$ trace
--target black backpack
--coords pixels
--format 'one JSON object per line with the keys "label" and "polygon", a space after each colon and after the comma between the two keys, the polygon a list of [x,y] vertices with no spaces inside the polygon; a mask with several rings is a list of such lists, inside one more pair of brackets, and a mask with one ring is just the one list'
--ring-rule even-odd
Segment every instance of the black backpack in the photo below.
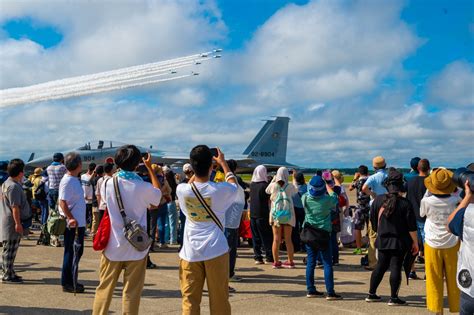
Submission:
{"label": "black backpack", "polygon": [[47,196],[45,189],[45,182],[42,182],[34,191],[34,199],[39,200],[45,200]]}

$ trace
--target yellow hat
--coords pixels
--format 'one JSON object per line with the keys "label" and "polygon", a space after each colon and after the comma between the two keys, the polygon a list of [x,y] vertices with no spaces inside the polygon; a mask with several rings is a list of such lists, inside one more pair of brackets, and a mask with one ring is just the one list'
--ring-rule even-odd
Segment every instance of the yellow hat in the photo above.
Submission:
{"label": "yellow hat", "polygon": [[433,171],[429,176],[424,179],[425,186],[431,193],[436,194],[449,194],[453,193],[456,188],[456,184],[452,180],[453,173],[451,171],[441,168],[440,168]]}
{"label": "yellow hat", "polygon": [[377,169],[380,169],[385,167],[386,165],[385,159],[381,156],[377,156],[373,158],[373,167]]}
{"label": "yellow hat", "polygon": [[37,168],[35,169],[33,174],[37,176],[41,175],[43,171],[41,168]]}

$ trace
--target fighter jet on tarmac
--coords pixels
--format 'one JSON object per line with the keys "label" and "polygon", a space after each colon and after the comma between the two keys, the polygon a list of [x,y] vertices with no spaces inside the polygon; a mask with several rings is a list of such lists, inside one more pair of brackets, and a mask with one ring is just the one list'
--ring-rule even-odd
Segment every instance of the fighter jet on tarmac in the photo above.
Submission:
{"label": "fighter jet on tarmac", "polygon": [[[237,172],[250,172],[257,166],[263,164],[270,170],[274,170],[281,166],[295,168],[299,168],[297,166],[287,163],[286,158],[288,133],[289,117],[277,117],[273,120],[267,120],[265,124],[248,146],[241,156],[236,157],[226,156],[226,158],[232,158],[236,160],[238,164]],[[83,169],[86,169],[91,162],[100,165],[106,162],[113,163],[116,149],[124,144],[112,141],[99,140],[96,144],[91,145],[90,141],[80,148],[61,152],[65,155],[70,152],[76,152],[81,155],[83,162]],[[165,152],[160,150],[155,150],[151,147],[147,148],[137,146],[142,153],[149,152],[152,156],[153,163],[164,165],[168,165],[174,168],[179,168],[189,161],[189,157],[175,157],[167,156]],[[34,159],[34,153],[32,153],[29,160],[26,165],[26,171],[31,172],[38,167],[42,168],[51,164],[53,153],[47,156]]]}

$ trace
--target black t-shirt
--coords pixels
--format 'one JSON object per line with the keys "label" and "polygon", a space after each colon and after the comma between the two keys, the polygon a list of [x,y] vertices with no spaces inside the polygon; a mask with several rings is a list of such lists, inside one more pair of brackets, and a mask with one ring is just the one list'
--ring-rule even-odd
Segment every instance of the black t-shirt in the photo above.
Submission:
{"label": "black t-shirt", "polygon": [[417,231],[416,220],[415,215],[410,202],[405,197],[398,197],[395,210],[387,219],[385,212],[381,215],[380,222],[380,227],[378,223],[379,211],[383,204],[386,195],[378,195],[374,200],[371,207],[370,216],[372,227],[377,233],[376,248],[383,249],[407,250],[411,248],[412,241],[409,232]]}
{"label": "black t-shirt", "polygon": [[408,181],[406,185],[407,190],[406,197],[410,202],[413,208],[417,221],[425,222],[426,218],[420,216],[420,206],[421,200],[425,194],[426,188],[424,182],[425,176],[415,176]]}
{"label": "black t-shirt", "polygon": [[250,185],[250,214],[251,218],[264,218],[269,219],[270,208],[269,207],[269,200],[270,196],[265,192],[265,190],[269,184],[266,182],[252,182]]}
{"label": "black t-shirt", "polygon": [[363,186],[367,180],[369,178],[367,177],[363,177],[354,182],[353,185],[356,189],[357,193],[357,202],[360,208],[363,209],[369,208],[370,200],[370,196],[366,194],[362,191]]}

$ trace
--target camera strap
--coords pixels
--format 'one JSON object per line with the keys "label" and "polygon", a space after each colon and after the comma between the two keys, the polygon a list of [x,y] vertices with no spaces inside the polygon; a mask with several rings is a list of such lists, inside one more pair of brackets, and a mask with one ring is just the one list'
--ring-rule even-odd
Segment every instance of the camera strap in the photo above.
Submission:
{"label": "camera strap", "polygon": [[191,182],[191,187],[193,191],[197,198],[208,214],[215,223],[219,228],[222,231],[224,231],[224,228],[222,224],[219,219],[214,212],[209,206],[206,202],[193,182],[192,184]]}
{"label": "camera strap", "polygon": [[118,178],[119,177],[115,176],[113,178],[113,183],[116,199],[116,201],[120,211],[120,213],[122,217],[124,225],[125,226],[128,224],[126,218],[127,217],[125,212],[124,209],[123,201],[121,195],[118,183]]}

